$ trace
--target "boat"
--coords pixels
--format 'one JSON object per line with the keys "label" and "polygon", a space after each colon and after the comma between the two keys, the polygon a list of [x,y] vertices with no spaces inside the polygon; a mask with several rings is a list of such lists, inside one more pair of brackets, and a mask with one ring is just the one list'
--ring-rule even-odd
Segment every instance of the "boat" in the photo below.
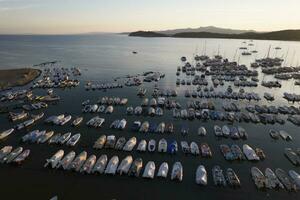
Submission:
{"label": "boat", "polygon": [[183,178],[183,168],[181,162],[175,162],[173,165],[171,175],[171,180],[176,180],[181,182]]}
{"label": "boat", "polygon": [[54,124],[59,125],[61,122],[65,117],[65,115],[63,114],[57,116],[56,117],[55,115],[52,121],[49,122],[52,122]]}
{"label": "boat", "polygon": [[113,174],[115,174],[118,167],[119,161],[119,160],[118,156],[113,156],[109,161],[105,170],[105,174],[115,175]]}
{"label": "boat", "polygon": [[64,125],[69,122],[72,118],[72,117],[73,116],[69,115],[65,117],[60,121],[59,125],[63,126]]}
{"label": "boat", "polygon": [[64,150],[58,150],[50,159],[46,159],[46,163],[45,163],[44,167],[47,167],[50,163],[50,165],[52,168],[56,168],[56,167],[63,157],[64,155]]}
{"label": "boat", "polygon": [[136,108],[135,106],[134,113],[136,115],[141,115],[143,111],[143,108],[141,106],[137,106]]}
{"label": "boat", "polygon": [[121,175],[126,174],[128,174],[130,168],[133,161],[133,159],[131,155],[130,155],[126,157],[125,157],[121,162],[119,166],[118,165],[117,173]]}
{"label": "boat", "polygon": [[290,148],[285,148],[284,152],[285,156],[289,159],[292,164],[296,166],[300,165],[300,157]]}
{"label": "boat", "polygon": [[104,154],[103,156],[102,154],[95,164],[93,170],[92,168],[92,173],[96,173],[103,174],[105,170],[107,162],[108,158],[107,160],[107,155]]}
{"label": "boat", "polygon": [[256,167],[252,167],[251,170],[251,172],[252,178],[255,184],[258,189],[262,189],[266,187],[266,178],[262,172]]}
{"label": "boat", "polygon": [[71,132],[67,132],[69,133],[66,133],[62,135],[61,136],[58,140],[57,143],[62,145],[69,140],[71,136]]}
{"label": "boat", "polygon": [[54,144],[58,143],[59,138],[61,137],[61,133],[59,133],[53,136],[48,140],[48,144]]}
{"label": "boat", "polygon": [[255,152],[248,144],[244,144],[243,147],[243,152],[248,160],[253,161],[259,161],[260,159]]}
{"label": "boat", "polygon": [[126,143],[123,148],[123,151],[128,151],[128,152],[132,151],[135,146],[137,142],[137,141],[136,137],[133,137],[129,139]]}
{"label": "boat", "polygon": [[226,186],[226,182],[225,178],[223,174],[223,170],[220,168],[221,167],[217,165],[213,167],[212,172],[214,183],[217,186]]}
{"label": "boat", "polygon": [[181,129],[180,131],[183,136],[186,136],[189,132],[189,127],[187,125],[183,125],[182,124]]}
{"label": "boat", "polygon": [[143,107],[147,107],[149,103],[149,99],[148,98],[144,98],[142,101],[141,106]]}
{"label": "boat", "polygon": [[206,143],[202,143],[200,146],[201,152],[201,156],[204,157],[212,157],[212,152],[208,144]]}
{"label": "boat", "polygon": [[275,174],[270,168],[266,168],[265,171],[265,178],[266,176],[265,184],[268,189],[284,189],[284,187]]}
{"label": "boat", "polygon": [[226,171],[226,179],[229,185],[230,186],[234,188],[239,187],[240,187],[240,181],[238,177],[232,168],[228,168]]}
{"label": "boat", "polygon": [[234,144],[232,145],[231,146],[231,150],[234,160],[244,160],[245,158],[243,153],[239,146],[235,144]]}
{"label": "boat", "polygon": [[230,161],[234,160],[235,157],[234,156],[229,146],[225,144],[221,144],[220,147],[220,149],[225,159]]}
{"label": "boat", "polygon": [[192,141],[194,142],[191,142],[190,147],[190,153],[196,156],[197,155],[201,154],[200,153],[199,147],[196,142]]}
{"label": "boat", "polygon": [[266,155],[265,155],[263,150],[260,148],[256,148],[255,151],[256,155],[258,156],[260,160],[264,160],[266,157]]}
{"label": "boat", "polygon": [[284,130],[280,130],[279,133],[282,138],[283,139],[287,141],[289,141],[293,140],[292,136],[285,131]]}
{"label": "boat", "polygon": [[153,139],[151,139],[148,144],[148,151],[150,152],[154,152],[156,148],[156,141]]}
{"label": "boat", "polygon": [[178,150],[178,145],[176,141],[174,140],[170,142],[168,142],[168,145],[167,152],[171,154],[175,154]]}
{"label": "boat", "polygon": [[289,170],[288,175],[289,173],[289,175],[293,181],[297,186],[299,189],[300,187],[300,176],[297,172],[293,170]]}
{"label": "boat", "polygon": [[2,162],[10,163],[11,162],[19,155],[22,153],[23,149],[23,147],[19,147],[15,149],[10,152],[7,156],[2,159]]}
{"label": "boat", "polygon": [[147,133],[149,128],[149,123],[150,122],[147,121],[143,122],[143,123],[140,128],[139,131],[143,133]]}
{"label": "boat", "polygon": [[126,138],[124,137],[120,137],[117,141],[114,148],[117,150],[122,150],[126,142]]}
{"label": "boat", "polygon": [[207,184],[207,172],[204,166],[203,165],[199,165],[196,171],[196,176],[195,180],[196,184],[206,186]]}
{"label": "boat", "polygon": [[223,136],[222,130],[220,126],[216,125],[214,127],[214,131],[216,136],[219,137]]}
{"label": "boat", "polygon": [[76,126],[75,127],[80,125],[82,123],[83,119],[83,117],[78,117],[72,122],[72,126]]}
{"label": "boat", "polygon": [[88,152],[84,151],[82,152],[73,160],[68,169],[69,170],[73,170],[77,172],[80,170],[87,158],[87,153]]}
{"label": "boat", "polygon": [[121,130],[125,129],[127,122],[125,119],[121,119],[123,120],[120,120],[119,124],[117,126],[118,129]]}
{"label": "boat", "polygon": [[57,169],[61,167],[65,170],[69,169],[70,164],[71,164],[74,159],[76,155],[77,154],[73,151],[69,152],[62,160],[60,160],[56,167]]}
{"label": "boat", "polygon": [[147,144],[146,140],[141,140],[138,145],[137,150],[137,151],[141,152],[145,152],[147,148]]}
{"label": "boat", "polygon": [[47,132],[39,137],[37,140],[37,143],[44,143],[48,140],[54,135],[54,131],[50,131],[48,132]]}
{"label": "boat", "polygon": [[24,119],[28,117],[28,113],[23,111],[19,113],[17,113],[9,112],[9,119],[13,122]]}
{"label": "boat", "polygon": [[19,164],[20,164],[25,161],[25,159],[30,155],[30,151],[31,150],[27,149],[25,150],[21,153],[13,160],[12,159],[12,163]]}
{"label": "boat", "polygon": [[198,135],[201,136],[205,136],[207,133],[206,129],[204,128],[206,127],[199,127],[198,130]]}
{"label": "boat", "polygon": [[288,174],[283,170],[279,168],[278,167],[275,171],[276,176],[277,176],[280,181],[284,186],[286,190],[291,191],[296,191],[296,185],[292,182],[288,176]]}
{"label": "boat", "polygon": [[32,114],[31,117],[34,121],[37,121],[44,117],[44,113],[42,112],[38,114],[33,115],[35,114]]}
{"label": "boat", "polygon": [[3,146],[5,147],[1,148],[0,153],[0,162],[2,162],[2,159],[9,155],[11,152],[13,148],[12,146]]}
{"label": "boat", "polygon": [[271,137],[272,138],[276,140],[278,140],[280,137],[280,135],[278,131],[271,129],[270,128],[269,133]]}
{"label": "boat", "polygon": [[141,122],[139,121],[134,121],[134,122],[131,128],[132,131],[139,131],[139,130],[141,126]]}
{"label": "boat", "polygon": [[168,163],[167,162],[163,162],[160,166],[157,174],[157,177],[166,178],[168,174],[169,166],[168,168]]}
{"label": "boat", "polygon": [[174,127],[173,123],[167,123],[166,125],[165,132],[169,133],[173,133],[174,131]]}
{"label": "boat", "polygon": [[222,135],[225,137],[229,137],[230,135],[230,128],[226,125],[225,124],[222,128]]}
{"label": "boat", "polygon": [[104,147],[106,140],[106,135],[103,135],[99,137],[95,143],[94,142],[93,148],[98,149],[102,149]]}
{"label": "boat", "polygon": [[81,169],[80,170],[81,173],[85,173],[89,174],[91,173],[94,166],[96,162],[96,158],[97,159],[95,155],[91,155],[86,161],[83,165]]}
{"label": "boat", "polygon": [[165,131],[165,123],[163,122],[161,122],[158,126],[156,130],[156,133],[164,133]]}
{"label": "boat", "polygon": [[134,108],[131,106],[130,106],[126,108],[126,111],[127,115],[132,115],[134,112]]}
{"label": "boat", "polygon": [[108,106],[105,111],[106,114],[111,114],[114,110],[113,106]]}
{"label": "boat", "polygon": [[138,158],[134,160],[129,170],[128,175],[131,176],[138,177],[140,173],[143,166],[143,160],[140,158]]}
{"label": "boat", "polygon": [[77,144],[81,137],[81,135],[82,134],[78,133],[74,135],[67,141],[66,145],[69,146],[75,146]]}
{"label": "boat", "polygon": [[148,115],[154,117],[156,113],[155,114],[155,109],[152,107],[151,106],[148,110]]}
{"label": "boat", "polygon": [[154,98],[153,97],[150,101],[150,103],[149,103],[151,107],[156,107],[157,105],[157,100]]}
{"label": "boat", "polygon": [[12,129],[9,129],[0,133],[0,140],[2,140],[7,137],[12,133],[14,132],[14,128],[10,128]]}
{"label": "boat", "polygon": [[116,139],[115,135],[110,135],[108,136],[107,136],[105,145],[103,146],[108,149],[113,149],[115,145],[116,141]]}
{"label": "boat", "polygon": [[159,140],[158,147],[158,152],[162,152],[163,153],[167,152],[167,148],[168,146],[167,141],[163,138]]}
{"label": "boat", "polygon": [[143,177],[144,178],[153,179],[155,174],[155,163],[153,161],[149,161],[146,165],[144,170]]}

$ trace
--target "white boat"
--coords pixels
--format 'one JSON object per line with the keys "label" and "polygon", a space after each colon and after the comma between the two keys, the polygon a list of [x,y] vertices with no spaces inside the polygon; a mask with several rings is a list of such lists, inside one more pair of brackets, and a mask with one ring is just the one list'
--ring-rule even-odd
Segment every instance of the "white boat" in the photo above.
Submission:
{"label": "white boat", "polygon": [[91,155],[86,161],[83,165],[81,169],[80,170],[81,173],[85,173],[90,174],[95,164],[96,160],[97,159],[95,155]]}
{"label": "white boat", "polygon": [[196,142],[191,142],[190,147],[190,153],[194,155],[199,155],[200,153],[199,147]]}
{"label": "white boat", "polygon": [[121,130],[125,129],[127,122],[125,119],[121,119],[123,120],[120,120],[119,125],[118,123],[117,128]]}
{"label": "white boat", "polygon": [[112,149],[114,148],[116,142],[116,138],[115,135],[109,135],[108,137],[107,135],[105,146],[105,148]]}
{"label": "white boat", "polygon": [[101,155],[94,166],[93,171],[92,169],[92,173],[100,173],[100,174],[104,173],[107,163],[108,160],[107,155],[103,154],[105,155]]}
{"label": "white boat", "polygon": [[48,144],[54,144],[58,143],[59,138],[61,137],[61,133],[59,133],[55,135],[49,139]]}
{"label": "white boat", "polygon": [[105,111],[106,114],[111,114],[114,110],[113,106],[108,106]]}
{"label": "white boat", "polygon": [[147,148],[147,144],[146,140],[141,140],[138,145],[137,150],[137,151],[144,152],[145,152]]}
{"label": "white boat", "polygon": [[46,167],[50,164],[52,168],[55,168],[61,160],[63,158],[64,154],[64,150],[60,150],[56,152],[51,158],[46,160],[46,164],[43,166]]}
{"label": "white boat", "polygon": [[163,162],[160,166],[157,174],[158,177],[166,178],[168,174],[169,166],[168,168],[168,163],[167,162]]}
{"label": "white boat", "polygon": [[144,178],[146,178],[153,179],[155,174],[155,163],[152,161],[150,161],[146,164],[143,175],[141,176]]}
{"label": "white boat", "polygon": [[79,133],[77,134],[76,134],[71,137],[70,138],[67,142],[66,145],[69,146],[75,146],[77,144],[81,137],[81,134]]}
{"label": "white boat", "polygon": [[109,161],[106,168],[105,173],[105,174],[109,174],[113,175],[115,174],[118,167],[119,161],[119,160],[118,156],[113,156]]}
{"label": "white boat", "polygon": [[158,147],[158,152],[163,152],[163,153],[167,152],[167,148],[168,146],[167,141],[163,138],[159,140]]}
{"label": "white boat", "polygon": [[165,123],[163,122],[161,122],[158,126],[156,130],[157,133],[164,133],[165,129]]}
{"label": "white boat", "polygon": [[260,159],[257,155],[255,151],[247,144],[244,144],[243,147],[243,152],[248,160],[253,161],[259,161]]}
{"label": "white boat", "polygon": [[98,111],[98,107],[100,107],[96,104],[92,105],[90,108],[90,112],[93,112],[94,113]]}
{"label": "white boat", "polygon": [[16,157],[22,153],[23,149],[22,147],[19,147],[15,149],[2,160],[3,161],[7,163],[9,163],[13,161]]}
{"label": "white boat", "polygon": [[283,139],[287,141],[289,141],[293,140],[292,136],[285,131],[284,130],[280,130],[279,133],[282,138]]}
{"label": "white boat", "polygon": [[82,123],[83,119],[83,117],[79,117],[77,118],[72,122],[72,126],[78,126]]}
{"label": "white boat", "polygon": [[207,184],[207,172],[204,166],[203,165],[199,165],[196,171],[196,176],[195,180],[197,184],[206,186]]}
{"label": "white boat", "polygon": [[72,117],[73,116],[69,115],[65,117],[61,120],[59,125],[63,126],[64,125],[69,122],[72,118]]}
{"label": "white boat", "polygon": [[133,159],[131,155],[130,155],[126,157],[125,157],[121,162],[119,166],[118,165],[117,173],[121,175],[126,174],[128,174],[130,168],[133,161]]}
{"label": "white boat", "polygon": [[229,137],[230,135],[230,128],[226,125],[225,124],[222,128],[222,133],[224,137]]}
{"label": "white boat", "polygon": [[71,136],[71,132],[69,132],[64,134],[58,139],[57,143],[62,145],[63,144],[69,140]]}
{"label": "white boat", "polygon": [[77,154],[73,151],[70,152],[61,160],[59,162],[56,167],[56,168],[60,168],[61,167],[65,170],[67,170],[74,159],[76,155]]}
{"label": "white boat", "polygon": [[50,131],[48,132],[47,132],[39,137],[37,140],[37,143],[44,143],[53,136],[54,132],[55,131]]}
{"label": "white boat", "polygon": [[182,181],[183,177],[183,168],[181,162],[175,162],[172,169],[171,176],[171,180],[175,180]]}
{"label": "white boat", "polygon": [[132,151],[135,146],[137,142],[137,141],[136,137],[133,137],[129,139],[126,143],[123,148],[123,151]]}
{"label": "white boat", "polygon": [[0,133],[0,140],[4,139],[5,138],[10,135],[10,134],[14,132],[14,129],[12,128],[10,129],[9,129]]}
{"label": "white boat", "polygon": [[53,124],[59,125],[64,118],[66,116],[64,114],[60,114],[62,115],[55,116],[52,121]]}
{"label": "white boat", "polygon": [[293,170],[289,170],[288,175],[289,173],[289,175],[297,186],[299,189],[300,187],[300,176],[297,172]]}
{"label": "white boat", "polygon": [[279,189],[279,188],[283,189],[284,187],[281,182],[280,182],[275,174],[270,168],[266,168],[265,171],[265,184],[268,189]]}
{"label": "white boat", "polygon": [[199,127],[198,131],[198,135],[203,136],[204,136],[208,133],[207,132],[205,128],[206,127]]}
{"label": "white boat", "polygon": [[74,170],[78,172],[79,171],[86,160],[87,158],[87,153],[88,152],[84,151],[82,152],[73,160],[68,169],[69,170]]}
{"label": "white boat", "polygon": [[216,136],[219,137],[223,135],[221,127],[217,125],[214,126],[214,131]]}
{"label": "white boat", "polygon": [[30,155],[30,151],[31,150],[27,149],[25,150],[19,154],[16,158],[12,160],[13,163],[20,164],[23,162],[24,162],[24,160]]}
{"label": "white boat", "polygon": [[143,133],[144,133],[148,132],[149,126],[150,126],[148,121],[147,121],[143,122],[143,123],[140,128],[139,131]]}
{"label": "white boat", "polygon": [[1,162],[3,158],[4,158],[11,153],[11,152],[13,148],[12,146],[4,146],[0,151],[0,162]]}
{"label": "white boat", "polygon": [[264,188],[266,183],[266,179],[263,173],[256,167],[252,167],[251,170],[251,172],[252,178],[257,188],[260,189]]}
{"label": "white boat", "polygon": [[151,139],[148,144],[148,151],[150,152],[154,152],[156,148],[156,141],[153,139]]}

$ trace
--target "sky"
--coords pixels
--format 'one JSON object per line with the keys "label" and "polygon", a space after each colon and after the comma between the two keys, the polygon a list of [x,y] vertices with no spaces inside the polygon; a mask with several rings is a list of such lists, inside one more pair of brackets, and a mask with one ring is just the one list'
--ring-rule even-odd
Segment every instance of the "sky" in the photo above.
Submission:
{"label": "sky", "polygon": [[128,32],[140,30],[161,30],[181,28],[196,28],[202,26],[213,26],[237,29],[248,29],[260,31],[269,31],[287,29],[300,29],[300,0],[252,0],[248,1],[240,0],[0,0],[0,34],[65,34],[99,32]]}

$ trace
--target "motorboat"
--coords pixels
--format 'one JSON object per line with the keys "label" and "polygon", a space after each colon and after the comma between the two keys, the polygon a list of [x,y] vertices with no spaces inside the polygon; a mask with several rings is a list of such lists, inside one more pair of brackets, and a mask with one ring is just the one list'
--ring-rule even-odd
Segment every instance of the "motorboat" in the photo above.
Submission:
{"label": "motorboat", "polygon": [[171,180],[176,180],[181,182],[183,178],[183,168],[181,162],[175,162],[173,165],[171,175]]}
{"label": "motorboat", "polygon": [[12,133],[14,132],[14,128],[10,128],[12,129],[9,129],[0,133],[0,140],[1,140],[7,137]]}
{"label": "motorboat", "polygon": [[69,115],[65,117],[60,121],[59,125],[63,126],[64,125],[69,122],[72,118],[72,117],[73,116]]}
{"label": "motorboat", "polygon": [[226,125],[225,124],[222,128],[222,135],[225,137],[229,137],[230,135],[230,128]]}
{"label": "motorboat", "polygon": [[253,161],[259,161],[260,159],[257,155],[255,151],[247,144],[244,144],[243,147],[243,152],[248,160]]}
{"label": "motorboat", "polygon": [[123,151],[128,151],[128,152],[132,151],[135,146],[137,142],[137,141],[136,137],[133,137],[128,140],[123,148]]}
{"label": "motorboat", "polygon": [[164,133],[165,129],[165,123],[163,122],[161,122],[158,126],[156,130],[157,133]]}
{"label": "motorboat", "polygon": [[103,156],[102,154],[96,162],[92,170],[92,173],[98,173],[103,174],[105,170],[107,163],[108,160],[107,155],[104,154]]}
{"label": "motorboat", "polygon": [[150,152],[154,152],[156,148],[156,141],[153,139],[151,139],[148,143],[148,151]]}
{"label": "motorboat", "polygon": [[196,142],[192,141],[194,142],[191,142],[190,147],[190,153],[194,155],[199,155],[200,153],[199,147]]}
{"label": "motorboat", "polygon": [[258,156],[260,160],[264,160],[266,157],[266,155],[265,155],[263,150],[260,148],[256,148],[255,151],[256,155]]}
{"label": "motorboat", "polygon": [[114,110],[113,106],[108,106],[105,111],[106,114],[111,114]]}
{"label": "motorboat", "polygon": [[244,160],[245,158],[243,153],[239,146],[235,144],[231,145],[231,152],[233,156],[234,160]]}
{"label": "motorboat", "polygon": [[117,126],[118,129],[121,130],[125,129],[127,122],[125,119],[121,119],[123,120],[120,120],[119,124]]}
{"label": "motorboat", "polygon": [[72,122],[72,126],[76,126],[75,127],[80,125],[82,123],[83,119],[83,117],[78,117]]}
{"label": "motorboat", "polygon": [[3,146],[5,147],[1,148],[0,153],[0,162],[2,162],[2,159],[9,155],[11,152],[13,148],[12,146]]}
{"label": "motorboat", "polygon": [[201,156],[204,157],[212,157],[212,152],[208,144],[206,143],[202,143],[200,146],[201,152]]}
{"label": "motorboat", "polygon": [[269,133],[271,137],[272,138],[276,140],[277,140],[281,137],[280,136],[279,132],[273,129],[271,129],[270,128]]}
{"label": "motorboat", "polygon": [[131,128],[132,131],[138,131],[139,130],[141,126],[141,122],[139,121],[134,121],[134,122]]}
{"label": "motorboat", "polygon": [[201,136],[205,136],[207,133],[206,129],[204,128],[206,127],[201,126],[203,127],[199,127],[198,130],[198,135]]}
{"label": "motorboat", "polygon": [[138,145],[137,150],[137,151],[141,152],[145,152],[147,148],[147,144],[146,140],[141,140]]}
{"label": "motorboat", "polygon": [[143,122],[143,123],[140,128],[139,131],[143,133],[147,133],[149,128],[149,123],[150,122],[147,121]]}
{"label": "motorboat", "polygon": [[128,174],[130,168],[133,161],[133,159],[131,155],[130,155],[126,157],[125,157],[121,162],[119,166],[118,165],[117,173],[121,175],[126,174]]}
{"label": "motorboat", "polygon": [[11,162],[18,156],[22,153],[23,149],[23,147],[19,147],[15,149],[10,152],[7,156],[2,159],[2,162],[10,163]]}
{"label": "motorboat", "polygon": [[234,156],[232,152],[230,147],[226,144],[221,144],[220,147],[220,149],[225,159],[230,161],[234,160],[235,157]]}
{"label": "motorboat", "polygon": [[178,145],[176,141],[174,140],[170,142],[168,142],[168,146],[167,151],[169,154],[173,154],[177,153],[178,149]]}
{"label": "motorboat", "polygon": [[56,168],[56,167],[63,157],[64,155],[64,150],[59,150],[49,159],[47,159],[45,164],[44,167],[47,167],[49,164],[52,168]]}
{"label": "motorboat", "polygon": [[233,169],[232,168],[228,168],[226,171],[226,179],[229,185],[230,186],[234,188],[239,187],[240,187],[240,181],[237,175]]}
{"label": "motorboat", "polygon": [[141,106],[137,106],[136,108],[135,106],[134,113],[136,115],[141,115],[143,111],[143,108]]}
{"label": "motorboat", "polygon": [[169,166],[168,168],[168,163],[167,162],[163,162],[160,166],[157,174],[157,177],[166,178],[168,174]]}
{"label": "motorboat", "polygon": [[216,136],[219,137],[223,136],[222,130],[220,126],[216,125],[214,127],[214,131]]}
{"label": "motorboat", "polygon": [[16,158],[12,160],[12,163],[19,164],[20,164],[25,161],[25,159],[30,155],[30,151],[31,150],[27,149],[25,150],[19,154]]}
{"label": "motorboat", "polygon": [[251,170],[251,172],[252,178],[255,184],[258,189],[262,189],[265,188],[266,184],[266,178],[262,172],[256,167],[252,167]]}
{"label": "motorboat", "polygon": [[285,131],[284,130],[280,130],[279,133],[282,138],[283,139],[287,141],[289,141],[293,140],[292,136]]}
{"label": "motorboat", "polygon": [[213,167],[212,171],[214,182],[215,185],[218,186],[226,186],[226,183],[225,178],[223,172],[224,171],[220,168],[221,167],[217,165]]}
{"label": "motorboat", "polygon": [[114,175],[116,172],[118,167],[119,161],[119,160],[118,156],[113,156],[109,161],[105,170],[105,174],[107,174]]}
{"label": "motorboat", "polygon": [[54,135],[54,131],[50,131],[48,132],[47,132],[39,137],[37,140],[37,143],[44,143],[48,140]]}
{"label": "motorboat", "polygon": [[123,148],[126,142],[126,138],[124,137],[120,137],[116,142],[115,147],[113,147],[117,150],[123,150]]}
{"label": "motorboat", "polygon": [[48,144],[57,144],[60,137],[61,137],[61,133],[57,133],[59,134],[56,134],[53,136],[48,140]]}
{"label": "motorboat", "polygon": [[64,134],[59,138],[57,143],[62,145],[67,142],[70,138],[71,136],[71,132],[69,132]]}
{"label": "motorboat", "polygon": [[83,165],[81,169],[80,170],[81,173],[85,173],[89,174],[91,173],[94,166],[96,162],[96,158],[97,159],[95,155],[91,155],[86,161]]}
{"label": "motorboat", "polygon": [[146,165],[142,176],[144,178],[153,179],[155,174],[155,163],[153,161],[149,161]]}
{"label": "motorboat", "polygon": [[289,173],[289,175],[293,181],[297,186],[299,189],[300,187],[300,176],[298,172],[297,174],[297,172],[293,170],[289,170],[288,175]]}
{"label": "motorboat", "polygon": [[196,171],[196,175],[195,182],[199,185],[201,185],[206,186],[207,184],[207,172],[204,166],[203,165],[199,165]]}
{"label": "motorboat", "polygon": [[163,138],[159,140],[158,147],[158,152],[162,152],[163,153],[167,152],[167,148],[168,146],[167,141]]}
{"label": "motorboat", "polygon": [[107,135],[105,146],[104,147],[108,149],[113,149],[115,145],[116,141],[116,139],[115,135],[109,135],[108,137]]}
{"label": "motorboat", "polygon": [[283,170],[279,168],[278,167],[275,171],[276,176],[277,176],[280,181],[284,186],[286,190],[291,191],[296,191],[296,185],[292,182],[287,173]]}
{"label": "motorboat", "polygon": [[138,158],[134,160],[129,170],[128,175],[131,176],[138,177],[140,173],[143,166],[143,160],[140,158]]}
{"label": "motorboat", "polygon": [[73,160],[68,169],[69,170],[73,170],[78,172],[81,168],[85,162],[87,158],[87,153],[88,152],[84,151],[82,152]]}
{"label": "motorboat", "polygon": [[98,149],[102,149],[104,146],[106,142],[106,135],[103,135],[99,137],[95,143],[94,142],[93,148]]}
{"label": "motorboat", "polygon": [[76,134],[71,137],[70,138],[67,142],[66,145],[69,146],[75,146],[77,144],[81,137],[81,135],[82,134],[78,133]]}
{"label": "motorboat", "polygon": [[290,148],[285,148],[284,152],[285,156],[289,159],[292,164],[296,166],[300,165],[300,157]]}
{"label": "motorboat", "polygon": [[59,161],[56,167],[56,168],[60,168],[61,167],[65,170],[69,169],[70,164],[71,164],[74,159],[76,155],[77,154],[73,151],[72,151],[68,153],[64,158]]}

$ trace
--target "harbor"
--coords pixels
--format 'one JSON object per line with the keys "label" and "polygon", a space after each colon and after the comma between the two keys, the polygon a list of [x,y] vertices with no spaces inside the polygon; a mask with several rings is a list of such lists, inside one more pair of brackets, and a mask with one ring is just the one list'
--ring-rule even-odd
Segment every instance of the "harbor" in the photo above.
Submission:
{"label": "harbor", "polygon": [[[0,140],[1,158],[0,175],[6,177],[6,182],[1,185],[4,190],[4,196],[19,196],[12,193],[13,188],[21,190],[22,196],[30,197],[36,195],[41,199],[49,199],[55,195],[64,199],[84,198],[85,192],[95,195],[100,192],[104,199],[133,199],[171,198],[175,199],[190,198],[222,198],[240,199],[250,192],[258,199],[281,199],[285,198],[298,199],[300,194],[299,188],[300,138],[297,130],[300,124],[299,94],[296,82],[298,73],[296,56],[288,52],[290,46],[300,51],[299,43],[264,41],[201,39],[179,39],[161,38],[153,43],[142,38],[125,38],[121,36],[104,35],[96,39],[115,39],[117,47],[124,38],[133,46],[137,46],[139,54],[133,54],[123,47],[116,52],[111,48],[108,54],[98,43],[97,52],[100,56],[96,59],[92,50],[85,52],[80,47],[74,50],[83,55],[76,58],[70,53],[64,58],[55,53],[51,56],[61,62],[46,62],[48,55],[40,53],[41,59],[30,58],[26,63],[42,71],[41,76],[25,87],[17,87],[1,93]],[[168,45],[160,51],[152,51],[159,42],[164,42]],[[246,46],[250,50],[254,49],[258,52],[245,55],[241,46]],[[26,186],[27,181],[36,188],[36,194]],[[87,38],[87,44],[95,43],[95,38],[91,36]],[[62,51],[65,52],[71,44],[66,42]],[[179,52],[173,47],[183,47]],[[16,163],[7,163],[8,158]],[[8,174],[15,174],[11,179]],[[120,59],[112,59],[118,55]],[[281,49],[274,49],[280,45]],[[9,156],[12,151],[17,152]],[[288,67],[281,71],[284,66]]]}

